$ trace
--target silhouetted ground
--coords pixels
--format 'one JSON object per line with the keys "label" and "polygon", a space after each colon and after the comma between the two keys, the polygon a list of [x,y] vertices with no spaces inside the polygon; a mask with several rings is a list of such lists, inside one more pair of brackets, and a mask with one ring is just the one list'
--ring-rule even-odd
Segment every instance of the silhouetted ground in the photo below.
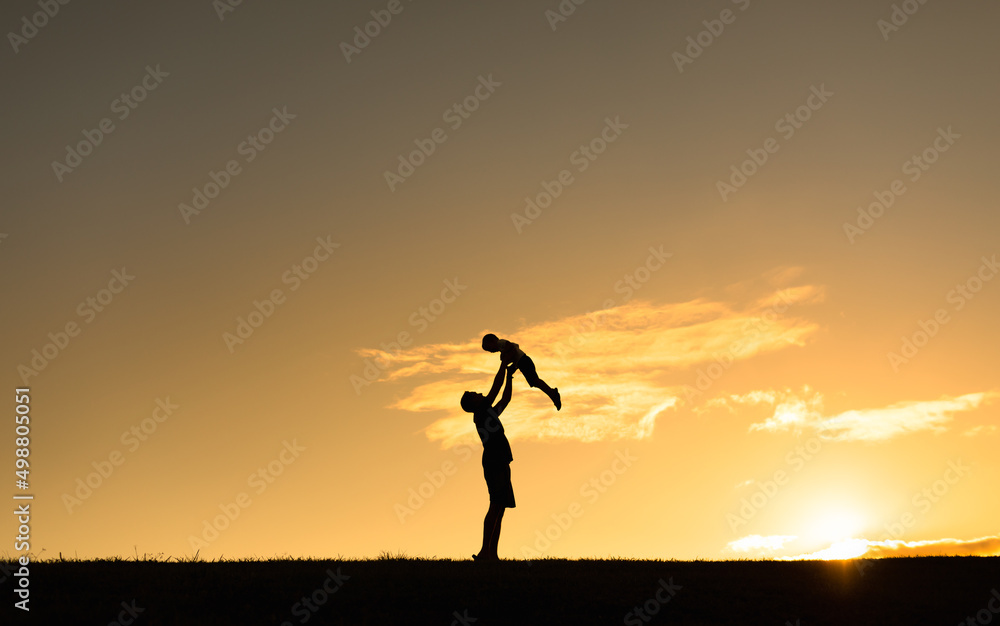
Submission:
{"label": "silhouetted ground", "polygon": [[[105,561],[38,562],[31,567],[30,619],[0,617],[0,623],[73,624],[283,624],[422,624],[490,626],[496,624],[768,624],[775,626],[833,624],[929,624],[1000,623],[1000,597],[1000,558],[932,557],[851,562],[556,560],[514,561],[486,564],[464,561],[397,559],[330,561],[288,560],[209,562]],[[15,614],[10,577],[2,585],[4,607],[0,616]]]}

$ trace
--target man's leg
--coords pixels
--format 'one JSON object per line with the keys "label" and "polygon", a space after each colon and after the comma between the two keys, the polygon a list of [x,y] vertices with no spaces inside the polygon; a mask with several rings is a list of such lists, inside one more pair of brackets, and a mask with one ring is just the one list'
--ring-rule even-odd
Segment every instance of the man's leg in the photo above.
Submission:
{"label": "man's leg", "polygon": [[484,520],[483,544],[478,556],[481,559],[487,560],[497,558],[496,547],[496,542],[493,537],[495,533],[498,539],[499,529],[499,521],[502,517],[503,513],[503,507],[502,505],[491,502],[487,513]]}
{"label": "man's leg", "polygon": [[502,520],[505,509],[504,507],[500,507],[497,515],[493,532],[491,539],[489,553],[490,557],[494,559],[498,559],[498,543],[501,530]]}

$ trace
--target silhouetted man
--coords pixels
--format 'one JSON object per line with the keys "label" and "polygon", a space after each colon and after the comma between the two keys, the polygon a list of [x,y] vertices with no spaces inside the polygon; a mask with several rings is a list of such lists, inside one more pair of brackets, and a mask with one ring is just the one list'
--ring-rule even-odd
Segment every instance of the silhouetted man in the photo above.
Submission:
{"label": "silhouetted man", "polygon": [[[490,499],[490,505],[484,520],[483,544],[479,553],[472,556],[477,561],[498,560],[497,550],[504,509],[516,507],[510,476],[511,450],[499,416],[511,401],[513,373],[518,367],[501,363],[489,394],[485,396],[476,392],[466,391],[461,398],[461,406],[467,412],[472,413],[475,425],[483,445],[482,463]],[[505,379],[506,383],[501,400],[492,405]]]}

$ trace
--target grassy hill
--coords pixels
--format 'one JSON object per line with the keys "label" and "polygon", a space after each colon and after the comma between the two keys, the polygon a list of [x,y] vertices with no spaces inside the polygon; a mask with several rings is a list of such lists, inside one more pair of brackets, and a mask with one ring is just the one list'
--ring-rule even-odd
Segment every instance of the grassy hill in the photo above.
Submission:
{"label": "grassy hill", "polygon": [[774,626],[836,624],[931,624],[1000,623],[1000,597],[1000,558],[929,557],[840,562],[563,560],[505,561],[489,564],[466,561],[385,558],[369,560],[275,560],[203,562],[167,562],[154,560],[54,561],[32,564],[30,618],[13,609],[12,576],[3,581],[5,605],[0,614],[17,615],[4,623],[67,624],[265,624],[425,624],[490,626],[496,624],[767,624]]}

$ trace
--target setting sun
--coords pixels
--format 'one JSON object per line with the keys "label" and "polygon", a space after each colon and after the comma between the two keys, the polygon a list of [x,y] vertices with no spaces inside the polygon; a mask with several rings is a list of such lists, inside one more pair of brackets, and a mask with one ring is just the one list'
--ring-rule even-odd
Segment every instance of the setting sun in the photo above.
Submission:
{"label": "setting sun", "polygon": [[808,554],[801,555],[796,557],[786,557],[792,560],[806,559],[829,560],[839,560],[852,559],[861,556],[867,552],[869,545],[869,541],[862,539],[848,539],[835,541],[827,548]]}
{"label": "setting sun", "polygon": [[840,509],[833,509],[828,513],[820,514],[817,519],[807,524],[807,530],[801,534],[804,539],[832,544],[855,537],[857,533],[863,530],[865,526],[864,518],[856,512]]}

